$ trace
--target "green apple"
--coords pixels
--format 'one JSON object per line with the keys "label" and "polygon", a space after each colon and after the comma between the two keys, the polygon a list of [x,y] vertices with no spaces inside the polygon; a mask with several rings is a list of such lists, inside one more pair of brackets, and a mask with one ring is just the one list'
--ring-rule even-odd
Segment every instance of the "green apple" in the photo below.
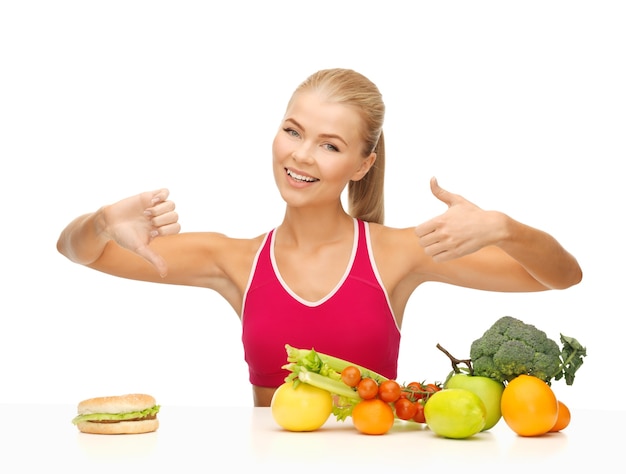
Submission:
{"label": "green apple", "polygon": [[474,376],[462,373],[458,373],[450,377],[445,383],[444,388],[460,388],[468,390],[474,393],[480,397],[485,405],[487,414],[485,425],[481,431],[488,430],[497,424],[501,417],[501,399],[504,388],[504,384],[490,378],[481,376]]}
{"label": "green apple", "polygon": [[483,430],[486,418],[486,408],[481,398],[470,390],[458,388],[445,389],[436,392],[430,396],[424,406],[424,414],[426,423],[429,429],[439,436],[448,438],[461,439],[470,437]]}

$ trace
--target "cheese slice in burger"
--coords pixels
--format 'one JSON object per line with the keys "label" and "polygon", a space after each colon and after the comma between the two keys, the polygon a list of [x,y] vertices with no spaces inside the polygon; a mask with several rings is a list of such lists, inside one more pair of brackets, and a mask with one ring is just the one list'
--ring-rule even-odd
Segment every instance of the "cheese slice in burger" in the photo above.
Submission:
{"label": "cheese slice in burger", "polygon": [[156,431],[159,425],[157,417],[160,407],[152,396],[145,394],[126,394],[128,395],[100,397],[84,400],[79,403],[77,408],[78,414],[72,421],[81,432],[96,434],[136,434]]}

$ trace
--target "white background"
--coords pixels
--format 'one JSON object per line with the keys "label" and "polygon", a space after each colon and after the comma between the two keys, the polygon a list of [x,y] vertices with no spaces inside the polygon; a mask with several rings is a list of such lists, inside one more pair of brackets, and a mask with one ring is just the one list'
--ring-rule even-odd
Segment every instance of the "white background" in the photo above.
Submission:
{"label": "white background", "polygon": [[[442,186],[486,208],[503,210],[517,219],[550,232],[581,261],[584,281],[572,289],[536,294],[494,294],[432,284],[418,288],[406,311],[398,380],[442,380],[449,371],[448,359],[434,347],[439,342],[459,358],[468,357],[470,344],[501,315],[511,315],[536,325],[557,341],[560,333],[579,338],[590,353],[571,387],[556,381],[557,395],[572,407],[622,407],[624,384],[621,367],[624,308],[623,195],[626,121],[625,12],[622,2],[537,1],[509,2],[238,1],[234,2],[128,1],[7,1],[0,5],[0,110],[2,295],[0,313],[0,403],[73,403],[87,397],[143,391],[153,394],[162,405],[250,405],[252,401],[240,340],[240,323],[230,307],[212,292],[196,288],[161,286],[118,279],[72,264],[55,251],[57,236],[72,218],[130,194],[163,186],[170,188],[184,231],[214,230],[241,237],[253,237],[279,224],[284,207],[272,179],[270,145],[289,96],[298,83],[318,68],[352,67],[378,83],[387,105],[386,137],[387,161],[386,224],[396,227],[416,225],[445,210],[431,195],[427,180],[436,174]],[[338,326],[327,328],[357,338],[359,329]]]}

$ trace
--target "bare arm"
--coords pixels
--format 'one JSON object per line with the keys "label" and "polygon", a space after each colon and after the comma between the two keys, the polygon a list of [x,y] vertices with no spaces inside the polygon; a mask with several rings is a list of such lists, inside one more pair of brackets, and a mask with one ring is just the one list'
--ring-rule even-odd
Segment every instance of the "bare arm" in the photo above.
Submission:
{"label": "bare arm", "polygon": [[[483,210],[460,196],[449,192],[440,187],[434,177],[431,181],[431,189],[434,195],[449,207],[445,213],[422,224],[415,228],[419,243],[434,262],[440,263],[452,261],[467,256],[462,266],[475,271],[474,278],[478,278],[476,286],[484,287],[489,290],[492,285],[486,271],[482,273],[479,267],[484,264],[484,269],[495,268],[500,264],[507,269],[513,263],[517,263],[540,287],[528,282],[520,272],[511,272],[511,278],[517,280],[519,286],[518,291],[531,291],[539,289],[564,289],[579,283],[582,277],[582,271],[576,259],[568,252],[549,234],[521,223],[500,212]],[[503,252],[495,252],[487,247],[495,247]],[[507,284],[514,286],[517,282],[513,280]],[[507,262],[507,256],[515,262]],[[481,284],[481,273],[485,283]],[[457,265],[451,265],[452,270]]]}

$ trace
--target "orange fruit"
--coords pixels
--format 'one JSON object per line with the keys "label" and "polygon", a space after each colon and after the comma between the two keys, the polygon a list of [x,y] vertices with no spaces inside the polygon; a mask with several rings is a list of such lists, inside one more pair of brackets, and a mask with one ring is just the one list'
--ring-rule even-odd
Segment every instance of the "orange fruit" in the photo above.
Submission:
{"label": "orange fruit", "polygon": [[362,433],[370,435],[379,435],[387,433],[394,424],[394,414],[391,405],[377,398],[360,401],[353,409],[351,417],[355,428]]}
{"label": "orange fruit", "polygon": [[549,432],[557,423],[559,407],[557,399],[552,389],[545,381],[530,375],[520,375],[508,382],[502,394],[501,405],[502,417],[510,428],[520,436],[538,436]]}
{"label": "orange fruit", "polygon": [[557,432],[562,430],[566,428],[569,424],[571,420],[571,413],[569,409],[563,402],[559,400],[558,403],[559,406],[557,420],[555,424],[549,431],[552,432]]}

